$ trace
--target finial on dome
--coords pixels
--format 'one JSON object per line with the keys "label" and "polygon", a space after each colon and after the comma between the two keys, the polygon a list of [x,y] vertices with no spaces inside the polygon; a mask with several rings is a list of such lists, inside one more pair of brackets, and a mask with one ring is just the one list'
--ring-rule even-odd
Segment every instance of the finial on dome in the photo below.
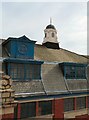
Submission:
{"label": "finial on dome", "polygon": [[52,18],[50,16],[50,26],[52,23]]}

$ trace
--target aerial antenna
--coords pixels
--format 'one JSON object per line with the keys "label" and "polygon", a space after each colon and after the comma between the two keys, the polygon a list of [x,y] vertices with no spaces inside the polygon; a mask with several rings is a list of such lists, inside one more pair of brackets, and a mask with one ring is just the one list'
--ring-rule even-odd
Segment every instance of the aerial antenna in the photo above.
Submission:
{"label": "aerial antenna", "polygon": [[50,24],[52,24],[52,18],[50,16]]}

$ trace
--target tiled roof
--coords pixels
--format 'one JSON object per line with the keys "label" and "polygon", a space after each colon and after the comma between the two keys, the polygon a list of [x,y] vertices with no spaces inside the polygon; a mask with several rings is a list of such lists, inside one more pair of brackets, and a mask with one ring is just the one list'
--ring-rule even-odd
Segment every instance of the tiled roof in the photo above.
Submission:
{"label": "tiled roof", "polygon": [[48,94],[55,94],[55,93],[57,94],[69,92],[83,91],[87,90],[87,81],[86,79],[82,80],[84,79],[75,80],[69,79],[69,80],[64,78],[63,75],[62,71],[59,65],[57,64],[43,64],[42,67],[43,65],[42,69],[43,81],[45,90],[47,93]]}
{"label": "tiled roof", "polygon": [[42,80],[38,80],[37,82],[36,80],[21,82],[23,81],[13,81],[13,90],[15,90],[15,94],[22,95],[23,97],[23,95],[27,96],[28,94],[28,96],[33,95],[47,95],[67,93],[80,92],[87,91],[87,81],[86,79],[76,80],[71,80],[73,79],[68,80],[63,77],[63,74],[60,66],[58,65],[60,64],[46,64],[46,63],[42,65]]}
{"label": "tiled roof", "polygon": [[[87,61],[88,57],[83,56],[69,51],[61,48],[59,49],[52,49],[46,48],[46,47],[42,45],[37,45],[36,43],[35,47],[34,58],[36,60],[40,60],[50,62],[72,62],[83,63],[87,63]],[[9,57],[8,53],[7,52],[3,46],[2,49],[2,56],[5,57]]]}
{"label": "tiled roof", "polygon": [[[68,92],[73,91],[82,91],[86,89],[87,91],[87,80],[66,80],[64,79],[62,71],[58,63],[62,62],[66,62],[83,63],[87,63],[87,58],[85,56],[79,55],[75,53],[69,51],[61,48],[59,49],[51,49],[44,47],[46,46],[40,45],[35,45],[35,49],[34,58],[36,60],[40,60],[44,61],[44,64],[42,66],[42,80],[24,81],[26,82],[18,81],[13,81],[13,90],[15,90],[15,94],[20,94],[25,93],[23,94],[29,93],[30,95],[35,94],[59,94]],[[3,57],[8,57],[8,55],[3,47]],[[56,61],[56,65],[55,63]]]}
{"label": "tiled roof", "polygon": [[31,81],[13,81],[13,89],[15,92],[15,94],[22,93],[26,94],[24,93],[30,93],[30,95],[35,94],[35,93],[38,94],[45,94],[43,85],[41,80],[33,80]]}
{"label": "tiled roof", "polygon": [[73,62],[82,63],[86,63],[87,62],[87,58],[83,56],[69,51],[61,48],[59,49],[51,49],[44,47],[46,46],[39,45],[35,45],[35,59],[40,60],[51,62],[56,62],[54,61],[61,62]]}
{"label": "tiled roof", "polygon": [[87,80],[83,79],[85,80],[81,79],[83,80],[79,79],[80,80],[73,79],[75,80],[67,80],[67,84],[68,84],[69,91],[75,92],[76,91],[84,91],[88,89],[87,86]]}
{"label": "tiled roof", "polygon": [[67,92],[66,84],[65,83],[61,69],[58,64],[43,64],[42,67],[42,73],[44,86],[45,90],[47,93],[48,94],[50,94],[55,93],[53,94],[57,93],[56,94],[64,92]]}

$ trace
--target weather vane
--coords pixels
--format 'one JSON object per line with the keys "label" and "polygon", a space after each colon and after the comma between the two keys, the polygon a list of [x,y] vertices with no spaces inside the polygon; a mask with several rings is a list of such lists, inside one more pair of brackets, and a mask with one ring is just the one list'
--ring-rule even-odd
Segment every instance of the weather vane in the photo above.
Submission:
{"label": "weather vane", "polygon": [[52,18],[50,16],[50,24],[52,24]]}

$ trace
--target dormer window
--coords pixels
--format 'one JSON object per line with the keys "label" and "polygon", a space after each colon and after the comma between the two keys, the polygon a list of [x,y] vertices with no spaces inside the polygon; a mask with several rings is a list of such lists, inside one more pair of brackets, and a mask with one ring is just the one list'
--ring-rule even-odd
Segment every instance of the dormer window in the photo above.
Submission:
{"label": "dormer window", "polygon": [[40,72],[41,65],[37,64],[39,65],[35,64],[22,64],[24,63],[20,64],[22,63],[18,64],[16,63],[11,63],[10,66],[11,70],[10,73],[9,73],[13,80],[22,80],[20,81],[27,80],[37,80],[41,79],[41,70]]}
{"label": "dormer window", "polygon": [[40,80],[41,78],[41,64],[43,64],[43,61],[33,61],[29,60],[31,61],[27,61],[12,59],[6,59],[5,62],[7,62],[7,71],[6,71],[8,75],[10,75],[13,80],[24,81],[25,80],[29,81],[30,80]]}
{"label": "dormer window", "polygon": [[26,58],[30,59],[34,59],[34,48],[36,41],[31,40],[25,36],[24,36],[17,38],[13,38],[11,37],[7,39],[7,40],[3,42],[3,47],[5,48],[5,52],[7,53],[10,58],[19,58],[28,59]]}
{"label": "dormer window", "polygon": [[77,79],[75,78],[79,79],[84,78],[85,80],[86,76],[85,71],[85,67],[81,66],[82,67],[72,66],[74,67],[70,66],[65,66],[65,76],[68,80],[68,78],[71,79],[71,78],[75,79],[73,78]]}
{"label": "dormer window", "polygon": [[88,65],[84,64],[72,63],[61,63],[63,74],[66,79],[86,79],[86,66]]}

